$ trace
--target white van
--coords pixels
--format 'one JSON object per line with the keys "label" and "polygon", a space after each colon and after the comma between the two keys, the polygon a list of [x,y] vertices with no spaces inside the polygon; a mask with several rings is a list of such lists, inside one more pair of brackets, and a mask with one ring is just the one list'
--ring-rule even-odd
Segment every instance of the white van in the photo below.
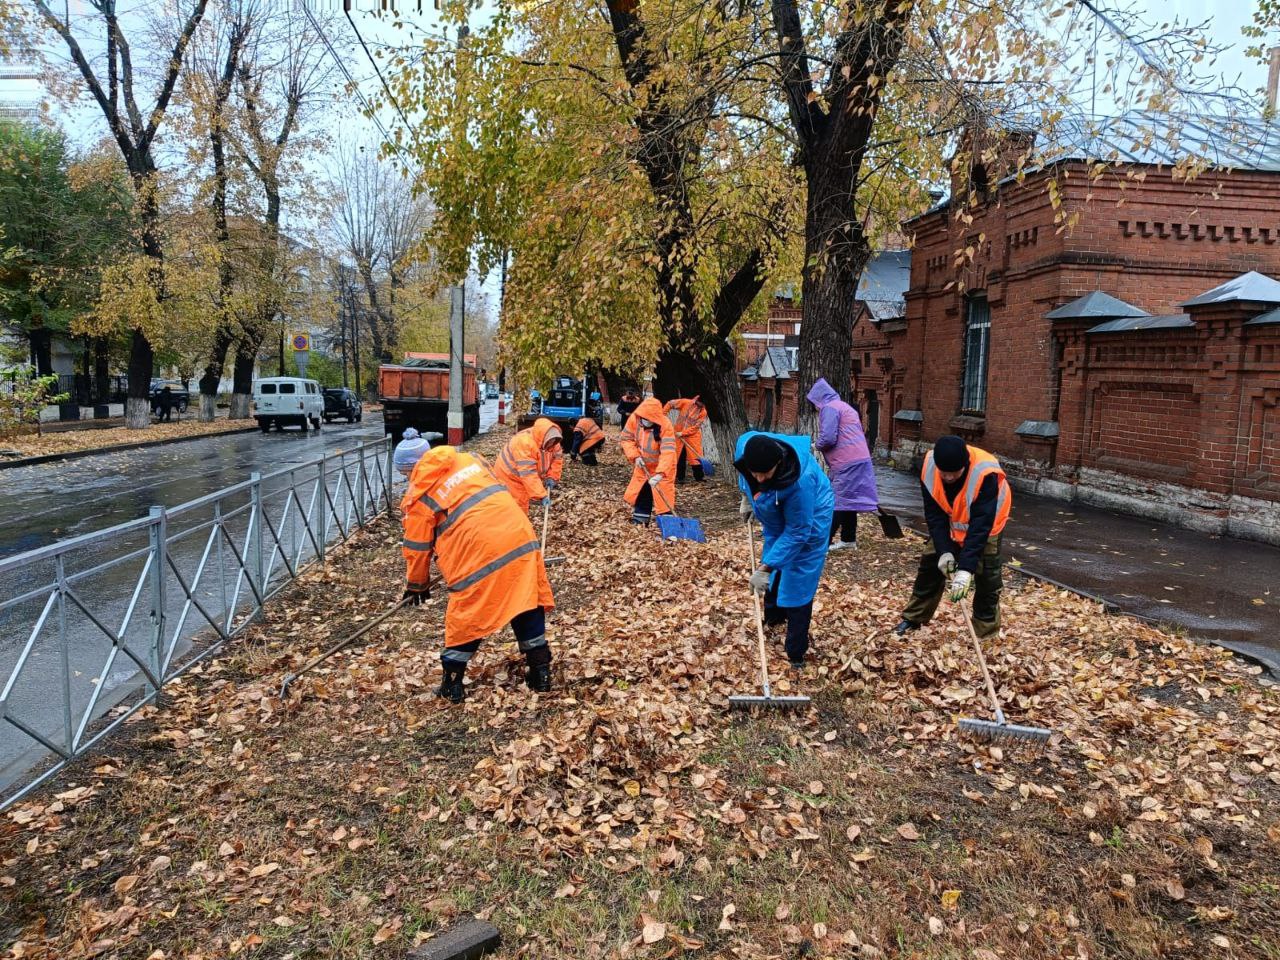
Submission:
{"label": "white van", "polygon": [[253,381],[253,395],[255,418],[264,433],[269,431],[273,424],[282,429],[286,425],[297,425],[305,432],[310,428],[320,431],[323,414],[323,392],[317,381],[291,377],[274,377]]}

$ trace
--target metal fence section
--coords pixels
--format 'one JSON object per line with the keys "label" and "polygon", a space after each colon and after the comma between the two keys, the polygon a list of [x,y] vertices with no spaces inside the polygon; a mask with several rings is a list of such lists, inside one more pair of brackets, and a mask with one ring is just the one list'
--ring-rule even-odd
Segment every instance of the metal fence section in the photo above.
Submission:
{"label": "metal fence section", "polygon": [[250,479],[172,508],[151,506],[146,517],[0,560],[0,677],[6,678],[0,696],[0,811],[57,773],[155,698],[159,689],[214,652],[258,617],[267,601],[332,546],[392,506],[391,440],[382,439]]}

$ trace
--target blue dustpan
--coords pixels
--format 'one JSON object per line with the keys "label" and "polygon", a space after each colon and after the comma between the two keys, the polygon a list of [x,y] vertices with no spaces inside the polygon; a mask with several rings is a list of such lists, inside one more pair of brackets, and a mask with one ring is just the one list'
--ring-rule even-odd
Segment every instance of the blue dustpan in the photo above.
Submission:
{"label": "blue dustpan", "polygon": [[709,478],[714,477],[715,473],[714,463],[706,458],[697,458],[700,467],[705,477]]}
{"label": "blue dustpan", "polygon": [[688,540],[700,543],[706,543],[706,539],[700,523],[697,519],[670,515],[658,515],[655,520],[660,537],[664,540],[673,539]]}

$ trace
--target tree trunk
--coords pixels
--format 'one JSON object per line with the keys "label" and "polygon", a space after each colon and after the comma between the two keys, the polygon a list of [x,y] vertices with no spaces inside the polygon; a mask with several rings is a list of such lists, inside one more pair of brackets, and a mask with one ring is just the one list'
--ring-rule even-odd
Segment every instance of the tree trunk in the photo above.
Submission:
{"label": "tree trunk", "polygon": [[252,383],[255,363],[260,343],[243,337],[238,343],[233,369],[233,392],[229,417],[233,419],[248,419],[251,415]]}
{"label": "tree trunk", "polygon": [[143,429],[150,426],[151,405],[150,400],[150,381],[154,364],[153,348],[142,331],[134,330],[131,335],[130,355],[128,370],[128,391],[125,414],[127,427],[133,429]]}
{"label": "tree trunk", "polygon": [[709,459],[717,462],[726,476],[738,436],[747,429],[746,415],[732,351],[727,344],[710,357],[692,356],[685,352],[667,351],[661,355],[655,373],[654,394],[664,402],[679,396],[687,397],[700,396],[707,408],[711,443],[705,451]]}
{"label": "tree trunk", "polygon": [[199,420],[211,423],[216,417],[216,408],[217,390],[225,369],[227,356],[232,342],[231,332],[224,323],[219,325],[216,331],[210,358],[199,381],[200,399]]}
{"label": "tree trunk", "polygon": [[110,342],[106,337],[101,337],[94,340],[94,371],[95,395],[93,399],[95,404],[107,404],[110,400],[109,371],[109,354]]}
{"label": "tree trunk", "polygon": [[858,282],[871,253],[860,223],[856,222],[845,170],[843,178],[835,166],[824,166],[814,163],[809,172],[805,241],[805,267],[803,273],[802,334],[798,360],[799,399],[798,430],[803,433],[812,429],[816,411],[803,399],[816,380],[823,377],[843,398],[850,398],[852,331]]}

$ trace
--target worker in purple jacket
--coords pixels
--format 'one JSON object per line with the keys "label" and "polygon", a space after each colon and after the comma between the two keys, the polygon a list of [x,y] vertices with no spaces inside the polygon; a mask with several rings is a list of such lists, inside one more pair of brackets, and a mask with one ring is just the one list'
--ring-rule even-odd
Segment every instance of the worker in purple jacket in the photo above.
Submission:
{"label": "worker in purple jacket", "polygon": [[857,513],[862,512],[876,512],[879,505],[873,464],[858,413],[855,408],[841,399],[838,394],[824,379],[819,378],[806,396],[818,411],[819,425],[816,446],[824,455],[835,497],[829,549],[857,548]]}

